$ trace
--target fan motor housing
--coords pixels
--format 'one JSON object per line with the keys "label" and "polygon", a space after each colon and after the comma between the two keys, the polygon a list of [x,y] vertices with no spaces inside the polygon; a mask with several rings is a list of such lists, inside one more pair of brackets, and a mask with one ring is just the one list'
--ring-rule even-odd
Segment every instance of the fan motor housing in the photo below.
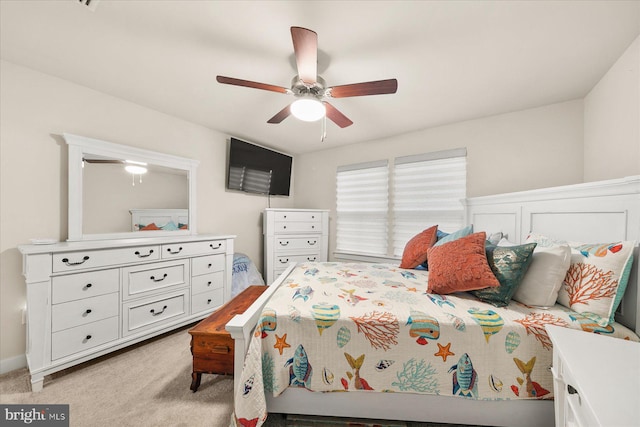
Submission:
{"label": "fan motor housing", "polygon": [[314,84],[310,85],[304,82],[297,75],[292,79],[291,86],[291,90],[295,96],[300,96],[311,95],[318,98],[321,98],[325,96],[327,91],[325,82],[323,78],[318,75]]}

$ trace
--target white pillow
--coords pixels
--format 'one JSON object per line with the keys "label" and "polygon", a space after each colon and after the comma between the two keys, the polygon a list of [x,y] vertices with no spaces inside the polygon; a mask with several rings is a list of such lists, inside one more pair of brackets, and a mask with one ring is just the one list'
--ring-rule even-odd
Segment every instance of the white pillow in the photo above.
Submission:
{"label": "white pillow", "polygon": [[566,274],[570,266],[571,258],[571,250],[570,246],[565,244],[546,247],[537,246],[534,251],[532,261],[524,277],[512,298],[526,305],[545,308],[555,306],[558,294]]}

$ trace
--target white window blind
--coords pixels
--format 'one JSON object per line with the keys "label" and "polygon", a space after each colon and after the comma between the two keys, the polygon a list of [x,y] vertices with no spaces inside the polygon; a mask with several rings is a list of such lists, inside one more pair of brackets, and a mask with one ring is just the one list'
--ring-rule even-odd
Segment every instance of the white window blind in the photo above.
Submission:
{"label": "white window blind", "polygon": [[439,229],[450,233],[462,227],[465,221],[463,200],[466,196],[466,149],[462,148],[414,156],[396,158],[394,162],[393,185],[393,219],[392,236],[394,256],[401,256],[408,240],[424,229],[437,224]]}
{"label": "white window blind", "polygon": [[388,230],[388,161],[380,161],[339,167],[337,173],[337,225],[336,250],[340,252],[358,253],[383,256],[387,254]]}

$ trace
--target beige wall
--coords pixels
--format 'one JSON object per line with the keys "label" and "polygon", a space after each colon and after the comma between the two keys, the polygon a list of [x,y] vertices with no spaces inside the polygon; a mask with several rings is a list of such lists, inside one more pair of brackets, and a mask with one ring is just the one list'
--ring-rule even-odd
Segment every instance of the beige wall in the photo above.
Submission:
{"label": "beige wall", "polygon": [[[3,363],[0,370],[5,371],[21,360],[25,351],[25,329],[21,322],[21,311],[25,304],[25,286],[21,271],[21,258],[16,245],[28,243],[31,237],[67,238],[67,149],[61,135],[66,132],[199,160],[197,183],[197,225],[199,233],[237,234],[236,251],[246,253],[262,269],[261,211],[269,205],[266,197],[225,191],[226,135],[89,89],[6,62],[1,60],[0,65],[0,275],[0,359]],[[293,198],[271,198],[271,207],[290,207],[293,203]]]}
{"label": "beige wall", "polygon": [[459,147],[467,147],[467,195],[471,197],[577,183],[582,182],[583,172],[583,105],[581,99],[552,105],[433,128],[385,139],[296,156],[297,172],[295,182],[296,204],[302,207],[331,209],[330,218],[330,252],[335,251],[335,176],[337,166],[368,161],[378,160]]}
{"label": "beige wall", "polygon": [[639,36],[585,98],[584,160],[585,168],[584,182],[615,178],[640,174],[640,36]]}

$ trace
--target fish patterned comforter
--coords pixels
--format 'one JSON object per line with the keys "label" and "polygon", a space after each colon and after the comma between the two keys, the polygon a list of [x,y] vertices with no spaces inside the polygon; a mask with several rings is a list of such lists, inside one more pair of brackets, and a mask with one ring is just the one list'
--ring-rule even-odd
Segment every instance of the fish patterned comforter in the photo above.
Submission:
{"label": "fish patterned comforter", "polygon": [[553,391],[551,342],[545,331],[545,325],[552,324],[639,341],[638,335],[618,323],[602,328],[579,314],[559,305],[551,309],[535,309],[513,301],[507,307],[497,308],[465,293],[444,296],[426,293],[428,271],[402,269],[389,264],[343,263],[305,263],[297,266],[265,305],[249,347],[239,387],[236,391],[233,421],[238,426],[260,426],[267,417],[265,393],[278,395],[288,387],[302,387],[312,391],[404,392],[441,395],[487,400],[552,398]]}

